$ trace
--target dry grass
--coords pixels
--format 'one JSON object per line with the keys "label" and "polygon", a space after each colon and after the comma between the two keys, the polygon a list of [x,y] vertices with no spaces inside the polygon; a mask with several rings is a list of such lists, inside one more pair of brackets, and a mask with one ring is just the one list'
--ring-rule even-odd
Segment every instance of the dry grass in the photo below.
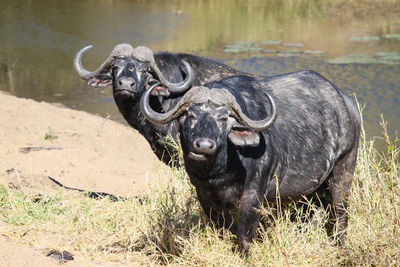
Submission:
{"label": "dry grass", "polygon": [[5,185],[0,185],[0,220],[14,226],[2,233],[20,242],[34,244],[47,235],[55,234],[62,237],[54,241],[53,247],[62,250],[77,251],[88,256],[106,261],[130,264],[158,265],[163,264],[191,266],[241,266],[246,265],[267,266],[400,266],[400,260],[400,171],[398,139],[392,140],[386,134],[386,126],[382,119],[383,135],[387,145],[387,151],[379,154],[374,147],[374,141],[361,140],[360,153],[352,189],[349,212],[350,216],[346,247],[340,248],[336,247],[328,236],[322,224],[314,224],[304,219],[309,211],[319,212],[319,220],[324,221],[328,217],[324,211],[317,210],[310,204],[307,210],[298,208],[293,203],[273,209],[268,207],[261,210],[265,218],[264,223],[260,226],[257,239],[251,247],[249,258],[243,258],[235,250],[234,237],[227,231],[214,229],[208,222],[199,205],[193,188],[188,181],[184,171],[176,169],[172,177],[161,177],[157,183],[151,185],[148,194],[148,199],[143,203],[133,198],[125,201],[113,202],[107,199],[96,200],[61,190],[55,195],[37,196],[11,190]]}

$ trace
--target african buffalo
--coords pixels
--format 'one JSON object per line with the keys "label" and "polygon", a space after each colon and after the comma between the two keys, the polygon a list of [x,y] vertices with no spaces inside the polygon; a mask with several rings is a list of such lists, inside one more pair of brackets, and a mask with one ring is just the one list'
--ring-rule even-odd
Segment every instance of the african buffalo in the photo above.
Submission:
{"label": "african buffalo", "polygon": [[[184,157],[185,167],[191,182],[195,187],[200,202],[205,212],[217,226],[228,226],[236,222],[239,247],[246,252],[251,243],[260,219],[258,209],[263,201],[275,201],[278,194],[282,202],[299,199],[317,193],[325,198],[332,207],[331,215],[337,223],[335,235],[339,244],[343,244],[348,218],[347,211],[349,191],[356,163],[361,124],[360,112],[354,100],[318,73],[311,71],[302,71],[262,79],[241,75],[230,77],[190,89],[172,109],[164,113],[154,111],[149,104],[150,89],[143,95],[141,103],[142,112],[147,119],[156,124],[164,124],[173,121],[179,122],[180,139]],[[235,221],[233,214],[239,217]]]}
{"label": "african buffalo", "polygon": [[[87,85],[98,87],[112,86],[114,99],[121,113],[128,123],[145,137],[159,159],[168,164],[172,164],[170,155],[177,153],[172,146],[166,146],[159,141],[170,134],[174,140],[178,140],[178,132],[175,128],[173,123],[160,126],[149,123],[140,112],[139,103],[142,94],[152,84],[160,82],[159,86],[152,92],[154,96],[151,100],[153,108],[161,112],[169,109],[182,95],[180,95],[192,86],[200,85],[229,76],[240,74],[241,72],[211,59],[184,53],[159,52],[153,53],[149,48],[142,46],[134,48],[128,44],[118,44],[113,50],[108,58],[93,72],[87,71],[82,65],[81,56],[93,46],[87,46],[78,51],[74,59],[74,64],[77,74],[83,79],[87,81]],[[174,96],[168,97],[172,91]]]}

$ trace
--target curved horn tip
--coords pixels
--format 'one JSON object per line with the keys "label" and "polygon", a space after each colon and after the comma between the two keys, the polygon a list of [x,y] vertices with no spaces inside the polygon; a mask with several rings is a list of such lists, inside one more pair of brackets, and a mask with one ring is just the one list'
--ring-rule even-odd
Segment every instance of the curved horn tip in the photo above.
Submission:
{"label": "curved horn tip", "polygon": [[87,81],[88,80],[92,77],[101,73],[104,69],[106,67],[109,65],[112,58],[109,57],[98,69],[92,72],[85,69],[82,64],[81,62],[81,58],[84,53],[88,50],[94,46],[92,45],[88,45],[77,52],[74,58],[74,66],[77,73],[81,78]]}
{"label": "curved horn tip", "polygon": [[255,130],[260,131],[261,131],[265,130],[269,128],[273,125],[276,120],[278,115],[278,111],[274,100],[272,96],[266,92],[264,92],[268,99],[271,105],[271,114],[267,118],[263,120],[265,123],[263,126],[258,129]]}
{"label": "curved horn tip", "polygon": [[278,114],[275,102],[271,96],[268,93],[264,92],[267,97],[269,102],[270,102],[271,108],[271,114],[265,118],[261,120],[256,121],[251,119],[244,114],[240,106],[236,101],[232,101],[228,102],[228,105],[232,108],[234,113],[236,114],[243,124],[253,129],[254,131],[259,132],[263,131],[271,127],[275,121],[277,117]]}
{"label": "curved horn tip", "polygon": [[86,80],[90,79],[91,75],[91,72],[88,71],[82,66],[81,59],[82,56],[85,52],[93,47],[93,45],[89,45],[87,46],[86,46],[81,49],[75,54],[73,62],[75,69],[77,73],[82,79]]}
{"label": "curved horn tip", "polygon": [[187,76],[185,80],[177,84],[171,83],[165,80],[166,85],[168,86],[170,91],[174,93],[181,93],[186,91],[190,88],[194,78],[194,74],[193,70],[191,66],[187,61],[183,60],[181,60],[187,71]]}
{"label": "curved horn tip", "polygon": [[93,45],[88,45],[84,47],[78,51],[76,55],[81,54],[82,54],[93,47]]}
{"label": "curved horn tip", "polygon": [[155,124],[161,124],[159,125],[165,124],[170,122],[179,116],[184,110],[185,105],[190,101],[188,94],[184,95],[175,106],[168,111],[164,113],[159,113],[155,111],[151,108],[149,103],[149,99],[151,92],[155,86],[160,84],[155,84],[147,90],[145,92],[141,99],[140,104],[140,108],[142,113],[146,119]]}

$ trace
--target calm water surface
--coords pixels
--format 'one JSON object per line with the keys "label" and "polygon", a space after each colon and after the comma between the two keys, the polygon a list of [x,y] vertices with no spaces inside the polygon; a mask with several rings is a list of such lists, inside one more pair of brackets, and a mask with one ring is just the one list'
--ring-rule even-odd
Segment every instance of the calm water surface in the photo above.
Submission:
{"label": "calm water surface", "polygon": [[70,107],[110,117],[116,120],[123,121],[113,101],[111,89],[98,89],[85,86],[83,81],[75,74],[72,64],[74,54],[85,45],[93,44],[94,48],[84,56],[83,62],[87,69],[95,69],[109,54],[116,44],[126,42],[135,46],[142,45],[150,47],[153,51],[164,50],[194,53],[215,58],[242,70],[265,75],[273,75],[300,70],[311,69],[318,71],[347,92],[356,94],[361,105],[365,105],[364,120],[368,138],[382,135],[379,121],[382,113],[388,122],[389,133],[394,136],[400,128],[400,1],[386,1],[383,5],[370,0],[354,6],[346,1],[319,1],[315,0],[299,1],[254,1],[225,0],[162,1],[94,0],[72,1],[17,0],[0,2],[0,90],[10,91],[13,95],[52,102],[60,102]]}

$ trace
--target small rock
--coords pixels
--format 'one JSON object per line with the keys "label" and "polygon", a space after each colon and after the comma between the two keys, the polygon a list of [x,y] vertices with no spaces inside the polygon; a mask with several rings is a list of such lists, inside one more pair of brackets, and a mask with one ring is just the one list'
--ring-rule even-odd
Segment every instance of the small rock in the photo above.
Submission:
{"label": "small rock", "polygon": [[67,251],[63,251],[62,253],[55,249],[51,249],[46,255],[48,257],[52,256],[51,257],[60,261],[70,261],[74,260],[74,259],[73,255],[69,252]]}
{"label": "small rock", "polygon": [[62,253],[57,250],[53,249],[54,250],[50,250],[46,256],[48,257],[52,256],[50,257],[60,260],[63,258]]}
{"label": "small rock", "polygon": [[74,258],[72,254],[67,251],[63,251],[62,255],[63,257],[63,259],[70,261],[74,260]]}

